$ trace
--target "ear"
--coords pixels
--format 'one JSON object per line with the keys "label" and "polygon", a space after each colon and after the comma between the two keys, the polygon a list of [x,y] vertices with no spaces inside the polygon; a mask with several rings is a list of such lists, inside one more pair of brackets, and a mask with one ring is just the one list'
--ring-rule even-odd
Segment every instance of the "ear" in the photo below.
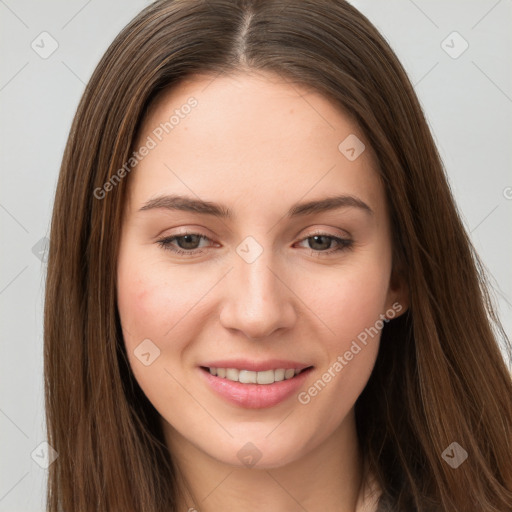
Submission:
{"label": "ear", "polygon": [[392,319],[402,315],[409,309],[409,294],[408,283],[403,270],[398,268],[396,266],[392,269],[386,302],[386,317]]}

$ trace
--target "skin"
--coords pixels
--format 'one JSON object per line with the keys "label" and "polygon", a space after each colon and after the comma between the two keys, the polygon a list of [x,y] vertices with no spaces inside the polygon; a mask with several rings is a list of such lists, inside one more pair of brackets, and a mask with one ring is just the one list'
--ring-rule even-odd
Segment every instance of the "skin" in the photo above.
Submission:
{"label": "skin", "polygon": [[[307,404],[300,403],[296,394],[275,406],[264,409],[248,409],[226,402],[197,377],[198,366],[210,359],[244,357],[258,361],[272,358],[293,359],[315,366],[300,391],[308,390],[366,328],[374,325],[397,301],[406,310],[405,284],[392,271],[391,227],[384,193],[369,143],[358,158],[350,162],[337,147],[350,133],[365,141],[355,122],[323,96],[268,73],[241,72],[233,75],[197,75],[162,95],[144,119],[137,147],[193,95],[199,103],[130,173],[118,261],[118,305],[130,364],[138,383],[161,416],[166,442],[188,486],[180,510],[193,507],[203,512],[223,510],[258,510],[289,512],[300,510],[371,510],[370,502],[363,498],[362,461],[356,433],[354,405],[372,372],[379,346],[380,332]],[[150,198],[171,193],[221,203],[234,211],[234,219],[221,219],[200,213],[155,209],[139,211]],[[283,217],[293,204],[340,194],[353,195],[368,204],[373,214],[352,206],[291,219]],[[172,245],[185,251],[202,250],[193,256],[175,254],[157,244],[164,237],[183,235],[184,229],[207,237],[191,240],[175,239]],[[254,238],[264,250],[258,258],[249,264],[235,250],[248,235]],[[143,339],[151,339],[161,354],[147,367],[133,353]],[[236,454],[250,441],[262,455],[254,467],[246,467]],[[338,246],[333,237],[316,242],[311,238],[318,230],[328,236],[352,239],[352,248],[324,254]]]}

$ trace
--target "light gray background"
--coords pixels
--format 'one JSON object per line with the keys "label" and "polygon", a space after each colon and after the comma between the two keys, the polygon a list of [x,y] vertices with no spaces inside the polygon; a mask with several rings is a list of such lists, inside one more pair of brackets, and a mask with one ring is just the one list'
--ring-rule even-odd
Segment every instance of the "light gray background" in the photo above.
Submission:
{"label": "light gray background", "polygon": [[[0,215],[1,237],[0,298],[2,335],[0,415],[0,512],[44,511],[46,471],[33,460],[46,460],[45,447],[38,447],[45,438],[42,368],[42,317],[45,265],[32,251],[39,241],[49,235],[50,215],[59,167],[72,118],[85,85],[99,59],[120,29],[149,2],[142,0],[70,0],[66,1],[0,0],[0,120],[1,161]],[[474,244],[494,279],[501,318],[509,335],[512,331],[511,297],[512,291],[511,255],[512,183],[511,167],[512,97],[511,51],[512,47],[512,0],[392,0],[351,0],[382,32],[398,55],[414,83],[449,175],[450,182]],[[469,43],[468,49],[454,60],[440,45],[455,30]],[[33,41],[42,46],[39,35],[46,30],[58,43],[58,49],[45,60],[30,47]],[[445,42],[457,53],[463,42],[452,37]]]}

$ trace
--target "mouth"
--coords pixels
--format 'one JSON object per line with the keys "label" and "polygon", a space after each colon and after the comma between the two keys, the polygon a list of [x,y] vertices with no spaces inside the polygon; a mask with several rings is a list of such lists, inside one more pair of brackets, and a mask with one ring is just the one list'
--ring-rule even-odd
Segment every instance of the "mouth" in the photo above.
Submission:
{"label": "mouth", "polygon": [[260,409],[274,406],[297,394],[314,368],[313,366],[306,366],[290,368],[275,367],[257,371],[243,367],[251,365],[246,363],[239,368],[211,366],[198,366],[198,372],[209,389],[232,405],[249,409]]}
{"label": "mouth", "polygon": [[310,366],[303,368],[283,368],[271,369],[263,371],[254,371],[246,369],[228,368],[221,368],[201,366],[200,368],[211,375],[221,378],[229,380],[233,382],[239,382],[243,384],[253,384],[268,385],[292,379],[303,372],[304,372],[314,367]]}

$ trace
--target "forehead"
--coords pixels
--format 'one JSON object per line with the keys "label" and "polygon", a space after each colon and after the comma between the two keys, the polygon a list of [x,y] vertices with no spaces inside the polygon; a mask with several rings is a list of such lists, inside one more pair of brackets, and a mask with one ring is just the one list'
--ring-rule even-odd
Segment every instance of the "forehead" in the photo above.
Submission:
{"label": "forehead", "polygon": [[[194,128],[196,135],[202,126],[211,136],[213,130],[226,130],[229,125],[236,129],[237,139],[247,138],[247,142],[256,142],[258,137],[273,138],[278,143],[287,137],[307,136],[313,140],[321,138],[326,129],[339,133],[360,133],[359,128],[350,115],[319,92],[300,84],[294,83],[284,77],[268,71],[253,71],[219,75],[201,74],[192,75],[160,94],[153,103],[144,118],[142,133],[150,131],[162,121],[169,120],[173,113],[180,114],[182,109],[187,110],[186,104],[193,98],[198,103],[188,121],[180,124]],[[175,124],[176,132],[182,132]]]}
{"label": "forehead", "polygon": [[[249,200],[257,197],[277,200],[289,197],[292,203],[304,196],[336,192],[356,194],[377,205],[383,201],[383,193],[373,153],[362,132],[350,116],[323,95],[271,73],[195,75],[162,93],[151,106],[143,121],[136,148],[152,142],[153,148],[136,166],[130,177],[132,193],[138,203],[157,193],[185,193],[226,203],[235,196]],[[356,159],[349,158],[355,154],[345,152],[355,147]]]}

